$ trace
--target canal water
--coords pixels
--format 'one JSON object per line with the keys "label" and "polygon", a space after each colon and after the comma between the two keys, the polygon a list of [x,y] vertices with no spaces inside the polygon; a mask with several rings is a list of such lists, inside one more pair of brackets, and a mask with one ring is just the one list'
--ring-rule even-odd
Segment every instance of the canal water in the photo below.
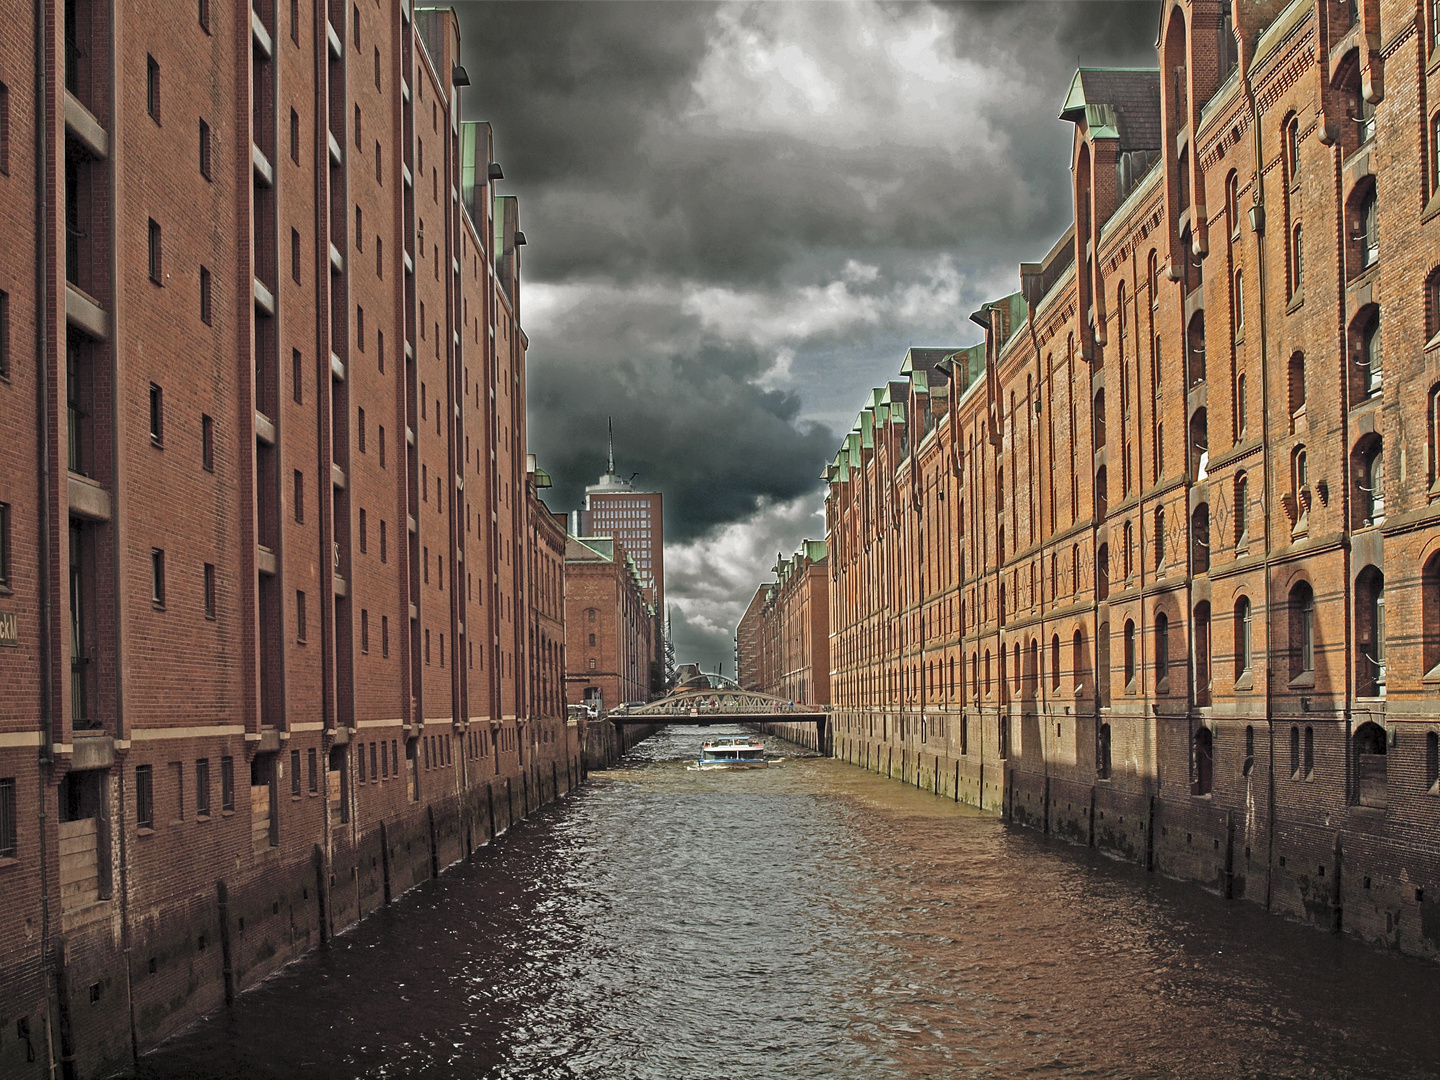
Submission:
{"label": "canal water", "polygon": [[141,1061],[144,1080],[277,1077],[630,1078],[634,1080],[977,1077],[1407,1078],[1440,1076],[1440,968],[1388,955],[1004,825],[969,809],[771,739],[770,751],[787,759],[763,771],[694,771],[701,739],[740,730],[669,728],[634,749],[624,763],[531,818],[436,881],[416,890],[240,999],[233,1011],[200,1022]]}

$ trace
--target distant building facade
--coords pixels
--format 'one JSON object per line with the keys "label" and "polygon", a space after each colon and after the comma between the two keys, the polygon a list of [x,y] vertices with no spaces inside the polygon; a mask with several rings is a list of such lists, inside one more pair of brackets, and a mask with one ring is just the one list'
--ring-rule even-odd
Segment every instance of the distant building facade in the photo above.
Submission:
{"label": "distant building facade", "polygon": [[638,570],[622,543],[608,537],[570,537],[566,539],[565,570],[566,612],[566,701],[571,704],[593,704],[607,710],[629,701],[644,701],[650,698],[656,616],[645,596]]}
{"label": "distant building facade", "polygon": [[774,584],[760,587],[737,628],[737,659],[741,685],[798,703],[827,705],[830,701],[829,596],[826,542],[806,540],[791,558],[776,560]]}

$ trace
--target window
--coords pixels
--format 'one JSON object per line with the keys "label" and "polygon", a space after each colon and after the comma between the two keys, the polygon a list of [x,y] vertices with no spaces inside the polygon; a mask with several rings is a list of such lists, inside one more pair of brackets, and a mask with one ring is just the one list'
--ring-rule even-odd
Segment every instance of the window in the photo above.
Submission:
{"label": "window", "polygon": [[221,756],[221,778],[222,812],[233,812],[235,808],[234,762],[232,756]]}
{"label": "window", "polygon": [[307,637],[306,597],[304,592],[297,590],[296,595],[296,640],[300,643],[306,643]]}
{"label": "window", "polygon": [[1203,601],[1196,605],[1193,614],[1192,626],[1194,661],[1194,698],[1197,705],[1206,706],[1211,702],[1210,694],[1212,687],[1211,660],[1211,609],[1208,601]]}
{"label": "window", "polygon": [[211,164],[211,128],[202,118],[199,122],[199,167],[201,175],[208,180],[212,179]]}
{"label": "window", "polygon": [[1249,777],[1253,771],[1255,762],[1255,733],[1253,725],[1247,725],[1245,737],[1245,754],[1242,765],[1242,776]]}
{"label": "window", "polygon": [[1209,514],[1208,503],[1201,502],[1196,508],[1191,518],[1192,573],[1199,575],[1209,573]]}
{"label": "window", "polygon": [[381,633],[382,639],[381,643],[382,649],[382,657],[389,657],[389,649],[388,616],[382,616],[381,621]]}
{"label": "window", "polygon": [[1387,740],[1385,730],[1372,721],[1359,726],[1353,737],[1355,778],[1355,792],[1359,805],[1384,809],[1388,805],[1387,780]]}
{"label": "window", "polygon": [[354,46],[358,48],[361,44],[360,33],[360,17],[358,5],[352,5],[352,38]]}
{"label": "window", "polygon": [[0,503],[0,590],[8,591],[12,588],[10,563],[10,503]]}
{"label": "window", "polygon": [[375,46],[374,53],[374,85],[377,90],[381,89],[381,65],[380,50]]}
{"label": "window", "polygon": [[1109,779],[1112,771],[1112,747],[1111,726],[1107,723],[1101,723],[1097,735],[1097,778],[1102,779]]}
{"label": "window", "polygon": [[216,617],[217,602],[215,565],[206,562],[203,573],[205,617],[213,621]]}
{"label": "window", "polygon": [[150,280],[156,284],[163,284],[162,267],[161,227],[151,218],[148,223],[148,272]]}
{"label": "window", "polygon": [[200,269],[200,317],[203,324],[212,325],[212,284],[210,271],[203,265]]}
{"label": "window", "polygon": [[156,445],[163,445],[163,390],[156,384],[152,382],[149,386],[149,432],[152,443]]}
{"label": "window", "polygon": [[[1424,787],[1429,794],[1440,794],[1440,734],[1432,731],[1426,734],[1425,766]],[[3,838],[0,838],[0,844],[3,844]]]}
{"label": "window", "polygon": [[299,349],[292,349],[292,399],[297,403],[303,403],[302,361]]}
{"label": "window", "polygon": [[1300,731],[1298,726],[1292,725],[1290,732],[1290,779],[1295,780],[1301,779]]}
{"label": "window", "polygon": [[1357,650],[1356,693],[1362,697],[1385,697],[1387,678],[1384,576],[1374,565],[1364,567],[1355,580],[1355,610]]}
{"label": "window", "polygon": [[1303,260],[1302,225],[1298,223],[1293,226],[1291,234],[1290,267],[1290,292],[1292,297],[1299,295],[1303,289]]}
{"label": "window", "polygon": [[1380,436],[1373,434],[1362,439],[1355,455],[1356,511],[1357,519],[1356,526],[1361,528],[1381,524],[1385,519],[1384,468],[1383,442]]}
{"label": "window", "polygon": [[160,122],[160,93],[161,87],[159,65],[153,56],[147,55],[147,75],[146,90],[147,112],[158,125]]}
{"label": "window", "polygon": [[295,470],[293,474],[293,509],[295,522],[304,523],[304,486],[303,473],[299,470]]}
{"label": "window", "polygon": [[208,818],[211,812],[210,795],[210,771],[208,759],[197,759],[195,766],[195,800],[197,817]]}
{"label": "window", "polygon": [[361,649],[362,654],[368,655],[369,647],[368,609],[362,609],[360,625]]}
{"label": "window", "polygon": [[9,299],[8,292],[0,291],[0,378],[9,378]]}
{"label": "window", "polygon": [[1314,616],[1313,591],[1308,583],[1300,582],[1290,591],[1290,631],[1291,675],[1292,681],[1304,675],[1313,675],[1315,663]]}
{"label": "window", "polygon": [[358,103],[354,107],[354,137],[357,150],[362,147],[362,118],[361,109]]}
{"label": "window", "polygon": [[[375,243],[376,259],[376,277],[383,280],[384,255],[383,257],[383,238],[377,235]],[[381,346],[381,354],[380,369],[383,373],[383,345]],[[383,333],[378,338],[383,344]]]}
{"label": "window", "polygon": [[380,560],[382,564],[388,561],[387,554],[387,527],[386,522],[382,519],[380,523],[379,535],[380,541]]}
{"label": "window", "polygon": [[363,251],[363,209],[358,204],[355,208],[355,246],[357,251]]}
{"label": "window", "polygon": [[1353,223],[1355,248],[1359,269],[1367,268],[1375,264],[1379,259],[1378,234],[1378,200],[1373,184],[1356,205]]}
{"label": "window", "polygon": [[1123,650],[1124,680],[1126,685],[1129,689],[1134,680],[1136,671],[1136,632],[1133,620],[1126,620],[1123,635]]}
{"label": "window", "polygon": [[161,549],[152,549],[151,554],[152,586],[152,603],[155,608],[163,608],[165,604],[165,552]]}
{"label": "window", "polygon": [[1147,288],[1152,308],[1158,306],[1159,282],[1158,257],[1156,250],[1149,252],[1146,275]]}
{"label": "window", "polygon": [[359,511],[359,540],[361,553],[367,553],[367,539],[368,535],[367,520],[367,511],[362,507]]}
{"label": "window", "polygon": [[152,765],[137,765],[135,772],[136,818],[137,828],[141,830],[154,830],[154,798]]}
{"label": "window", "polygon": [[1213,785],[1213,735],[1207,726],[1201,725],[1196,728],[1192,741],[1192,793],[1199,796],[1211,795]]}
{"label": "window", "polygon": [[0,859],[16,858],[18,845],[17,830],[16,785],[14,777],[0,779]]}
{"label": "window", "polygon": [[356,328],[357,346],[360,352],[364,352],[365,346],[365,316],[363,307],[357,305],[356,314]]}
{"label": "window", "polygon": [[1243,277],[1243,271],[1237,270],[1234,275],[1232,299],[1235,332],[1237,336],[1243,334],[1244,322]]}
{"label": "window", "polygon": [[1360,370],[1362,393],[1366,396],[1373,396],[1379,394],[1383,387],[1382,342],[1379,326],[1378,312],[1371,315],[1361,331],[1357,364]]}
{"label": "window", "polygon": [[198,0],[198,14],[199,24],[206,33],[210,33],[210,0]]}
{"label": "window", "polygon": [[1237,441],[1245,437],[1247,428],[1248,400],[1247,393],[1247,379],[1244,373],[1237,375],[1235,402],[1235,437]]}
{"label": "window", "polygon": [[299,232],[292,227],[291,234],[291,266],[292,280],[298,284],[301,280],[301,242]]}
{"label": "window", "polygon": [[1298,180],[1300,173],[1300,157],[1299,153],[1300,139],[1300,131],[1298,117],[1291,116],[1286,122],[1284,129],[1284,163],[1287,183],[1293,186]]}
{"label": "window", "polygon": [[9,175],[10,123],[9,91],[7,84],[0,82],[0,174]]}
{"label": "window", "polygon": [[299,145],[300,137],[298,113],[292,108],[290,115],[290,155],[294,163],[299,164]]}
{"label": "window", "polygon": [[[1440,339],[1440,269],[1436,269],[1430,275],[1425,285],[1423,302],[1425,319],[1425,337],[1430,343]],[[0,359],[0,374],[4,374],[5,370],[3,359]],[[0,294],[0,304],[3,304],[3,294]],[[0,342],[0,350],[4,349],[3,342]],[[2,320],[4,314],[0,314]]]}
{"label": "window", "polygon": [[1303,771],[1303,780],[1313,780],[1314,764],[1314,726],[1307,725],[1304,730]]}
{"label": "window", "polygon": [[1249,507],[1248,476],[1244,472],[1237,474],[1235,481],[1234,495],[1235,503],[1234,509],[1235,517],[1235,542],[1237,547],[1243,546],[1248,538],[1248,511]]}
{"label": "window", "polygon": [[307,750],[307,785],[309,794],[313,795],[318,794],[317,750],[312,747]]}
{"label": "window", "polygon": [[214,421],[210,416],[202,414],[202,467],[207,471],[214,472]]}
{"label": "window", "polygon": [[1303,353],[1296,352],[1290,359],[1288,366],[1288,382],[1289,410],[1291,418],[1291,431],[1296,430],[1298,419],[1302,416],[1306,403],[1306,390],[1305,361]]}
{"label": "window", "polygon": [[1156,693],[1164,693],[1168,692],[1168,671],[1170,663],[1169,644],[1169,617],[1163,612],[1157,612],[1155,616],[1154,634],[1155,638]]}
{"label": "window", "polygon": [[1421,584],[1422,668],[1427,680],[1440,679],[1440,552],[1429,557],[1423,568]]}
{"label": "window", "polygon": [[299,749],[292,749],[290,753],[291,795],[296,798],[300,797],[302,793],[301,786],[301,757]]}

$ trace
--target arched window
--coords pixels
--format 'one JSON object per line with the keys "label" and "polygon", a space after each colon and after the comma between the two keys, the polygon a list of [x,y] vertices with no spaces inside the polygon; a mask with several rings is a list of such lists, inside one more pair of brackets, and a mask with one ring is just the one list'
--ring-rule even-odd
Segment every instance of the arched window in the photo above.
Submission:
{"label": "arched window", "polygon": [[1295,431],[1299,420],[1303,415],[1306,404],[1306,386],[1304,354],[1296,351],[1291,357],[1288,364],[1288,407],[1291,420],[1290,431]]}
{"label": "arched window", "polygon": [[1206,344],[1204,314],[1202,309],[1192,317],[1187,330],[1187,341],[1189,356],[1189,368],[1190,386],[1193,387],[1206,381]]}
{"label": "arched window", "polygon": [[1127,580],[1131,577],[1134,571],[1133,560],[1133,522],[1127,519],[1123,527],[1123,555],[1124,575]]}
{"label": "arched window", "polygon": [[1169,686],[1168,675],[1170,661],[1169,620],[1165,612],[1156,612],[1154,626],[1156,692],[1160,694],[1168,693]]}
{"label": "arched window", "polygon": [[1198,483],[1206,478],[1208,467],[1208,414],[1206,408],[1202,407],[1195,410],[1190,419],[1189,431],[1190,453],[1189,462],[1191,473]]}
{"label": "arched window", "polygon": [[1061,684],[1061,646],[1058,634],[1052,636],[1050,661],[1052,690],[1059,691]]}
{"label": "arched window", "polygon": [[1135,625],[1133,620],[1127,620],[1124,627],[1123,636],[1123,651],[1124,679],[1127,689],[1131,688],[1135,677],[1136,667],[1136,656]]}
{"label": "arched window", "polygon": [[1209,510],[1207,503],[1202,502],[1196,506],[1191,518],[1191,534],[1192,572],[1197,575],[1209,573],[1210,559]]}
{"label": "arched window", "polygon": [[1109,779],[1111,775],[1112,761],[1111,738],[1111,725],[1103,722],[1098,729],[1097,738],[1097,778],[1102,779]]}
{"label": "arched window", "polygon": [[1371,182],[1352,202],[1351,224],[1353,245],[1352,249],[1356,271],[1365,269],[1375,264],[1379,257],[1378,214],[1378,201],[1375,186]]}
{"label": "arched window", "polygon": [[1386,692],[1386,646],[1384,576],[1375,566],[1366,566],[1357,577],[1355,587],[1355,608],[1357,651],[1356,692],[1360,697],[1384,697]]}
{"label": "arched window", "polygon": [[1213,785],[1214,752],[1212,733],[1208,727],[1201,725],[1196,728],[1192,740],[1192,793],[1198,796],[1211,795]]}
{"label": "arched window", "polygon": [[1295,296],[1303,290],[1304,277],[1303,271],[1304,265],[1303,258],[1302,223],[1296,223],[1291,229],[1289,266],[1290,274],[1290,296]]}
{"label": "arched window", "polygon": [[1235,655],[1235,674],[1237,680],[1252,672],[1253,662],[1253,619],[1251,605],[1247,597],[1242,596],[1236,602],[1234,619]]}
{"label": "arched window", "polygon": [[1284,132],[1284,164],[1287,183],[1293,186],[1299,178],[1300,172],[1300,131],[1298,117],[1291,115],[1285,123]]}
{"label": "arched window", "polygon": [[1425,334],[1427,341],[1434,341],[1440,333],[1440,268],[1432,271],[1425,284],[1424,296],[1425,326]]}
{"label": "arched window", "polygon": [[1083,688],[1084,677],[1083,637],[1081,631],[1078,627],[1074,632],[1072,638],[1072,679],[1077,692]]}
{"label": "arched window", "polygon": [[1373,722],[1367,722],[1358,728],[1353,737],[1355,780],[1354,789],[1358,803],[1363,806],[1385,808],[1388,804],[1387,741],[1384,729]]}
{"label": "arched window", "polygon": [[1096,554],[1095,587],[1095,593],[1097,601],[1104,601],[1108,599],[1109,593],[1109,574],[1108,545],[1101,545]]}
{"label": "arched window", "polygon": [[1430,170],[1431,192],[1432,197],[1440,188],[1440,111],[1431,119],[1430,132]]}
{"label": "arched window", "polygon": [[1240,220],[1238,190],[1238,178],[1235,171],[1231,171],[1226,180],[1225,195],[1225,206],[1228,230],[1228,234],[1232,240],[1238,239],[1240,228]]}
{"label": "arched window", "polygon": [[1103,522],[1107,516],[1108,508],[1108,482],[1106,466],[1102,465],[1096,472],[1095,477],[1094,500],[1094,511],[1097,522]]}
{"label": "arched window", "polygon": [[1242,765],[1242,776],[1249,777],[1253,771],[1255,762],[1255,734],[1253,725],[1247,725],[1245,736],[1245,753]]}
{"label": "arched window", "polygon": [[1440,678],[1440,552],[1435,552],[1426,562],[1422,570],[1421,614],[1422,618],[1422,669],[1427,678]]}
{"label": "arched window", "polygon": [[1356,363],[1360,377],[1360,395],[1365,396],[1374,396],[1381,392],[1383,383],[1382,342],[1379,317],[1377,308],[1362,326],[1359,335]]}
{"label": "arched window", "polygon": [[1306,521],[1310,504],[1310,492],[1308,478],[1308,459],[1306,449],[1302,444],[1292,450],[1290,506],[1292,517],[1297,529]]}
{"label": "arched window", "polygon": [[991,693],[991,652],[987,648],[984,655],[984,693],[987,698]]}
{"label": "arched window", "polygon": [[1237,376],[1235,402],[1235,440],[1241,440],[1246,436],[1248,415],[1247,378],[1245,374],[1241,373]]}
{"label": "arched window", "polygon": [[1314,728],[1310,725],[1306,725],[1304,734],[1303,778],[1308,781],[1313,779],[1314,767]]}
{"label": "arched window", "polygon": [[1204,706],[1209,704],[1212,685],[1211,664],[1211,609],[1208,601],[1203,601],[1195,607],[1193,619],[1195,670],[1195,703]]}
{"label": "arched window", "polygon": [[1428,794],[1440,794],[1440,734],[1434,731],[1426,733],[1425,766],[1424,786]]}
{"label": "arched window", "polygon": [[1356,487],[1355,500],[1356,529],[1380,524],[1385,519],[1384,466],[1383,441],[1380,435],[1370,434],[1361,439],[1354,453],[1353,472]]}
{"label": "arched window", "polygon": [[1097,680],[1096,684],[1097,698],[1101,707],[1110,705],[1110,686],[1112,675],[1110,657],[1110,630],[1108,622],[1101,622],[1097,628],[1096,641],[1096,662]]}
{"label": "arched window", "polygon": [[1300,733],[1298,725],[1292,725],[1290,732],[1290,777],[1292,781],[1301,779]]}
{"label": "arched window", "polygon": [[1244,472],[1239,472],[1236,477],[1234,487],[1235,542],[1237,547],[1241,547],[1248,541],[1249,509],[1248,475]]}
{"label": "arched window", "polygon": [[1156,434],[1154,452],[1154,475],[1153,480],[1158,483],[1165,473],[1165,462],[1164,449],[1165,445],[1164,432],[1164,424],[1161,422],[1156,424]]}
{"label": "arched window", "polygon": [[1105,395],[1103,388],[1096,392],[1093,404],[1093,421],[1095,446],[1098,450],[1106,445],[1106,418]]}
{"label": "arched window", "polygon": [[1314,611],[1313,591],[1307,582],[1298,582],[1289,593],[1290,671],[1292,681],[1304,675],[1313,675],[1315,664]]}
{"label": "arched window", "polygon": [[1146,284],[1152,308],[1158,307],[1159,299],[1159,271],[1158,254],[1153,248],[1148,255],[1146,275]]}

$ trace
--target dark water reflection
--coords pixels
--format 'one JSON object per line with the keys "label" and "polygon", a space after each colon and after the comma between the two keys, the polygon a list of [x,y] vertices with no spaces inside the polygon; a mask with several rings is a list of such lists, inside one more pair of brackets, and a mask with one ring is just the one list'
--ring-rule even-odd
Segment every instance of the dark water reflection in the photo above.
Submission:
{"label": "dark water reflection", "polygon": [[1440,968],[1387,956],[1033,836],[1013,834],[989,818],[830,760],[796,757],[768,770],[741,773],[689,771],[701,737],[730,730],[669,729],[636,748],[625,768],[593,775],[589,788],[521,824],[492,847],[242,998],[234,1013],[203,1022],[143,1060],[141,1077],[594,1077],[663,1080],[718,1077],[1440,1077]]}

